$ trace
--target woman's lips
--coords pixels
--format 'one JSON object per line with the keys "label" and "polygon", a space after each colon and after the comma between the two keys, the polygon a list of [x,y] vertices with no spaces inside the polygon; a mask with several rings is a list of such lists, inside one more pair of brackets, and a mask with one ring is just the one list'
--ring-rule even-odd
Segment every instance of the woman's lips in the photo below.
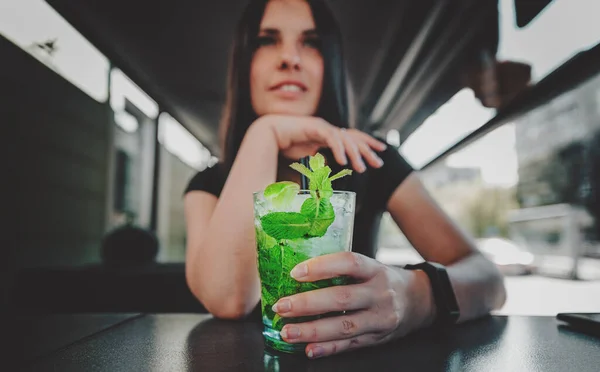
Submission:
{"label": "woman's lips", "polygon": [[279,97],[286,99],[295,99],[301,97],[307,90],[306,86],[300,83],[296,82],[290,82],[287,81],[276,84],[269,90],[274,93]]}

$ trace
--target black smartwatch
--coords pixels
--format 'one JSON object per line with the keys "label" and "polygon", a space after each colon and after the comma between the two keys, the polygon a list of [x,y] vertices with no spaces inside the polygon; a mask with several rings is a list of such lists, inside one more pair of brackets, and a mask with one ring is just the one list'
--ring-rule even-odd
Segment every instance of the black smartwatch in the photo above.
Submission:
{"label": "black smartwatch", "polygon": [[429,279],[431,286],[436,308],[436,317],[432,325],[434,326],[447,325],[456,323],[460,315],[460,312],[454,291],[445,267],[443,265],[433,262],[425,262],[413,265],[407,265],[403,268],[407,270],[421,270],[425,272]]}

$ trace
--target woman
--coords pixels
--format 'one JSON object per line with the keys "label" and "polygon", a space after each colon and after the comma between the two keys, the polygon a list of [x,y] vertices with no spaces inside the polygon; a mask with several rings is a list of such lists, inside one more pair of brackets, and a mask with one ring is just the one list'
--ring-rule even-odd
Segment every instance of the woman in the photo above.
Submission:
{"label": "woman", "polygon": [[299,281],[312,281],[339,275],[349,275],[356,278],[357,284],[327,288],[280,299],[274,308],[283,318],[347,310],[346,315],[299,324],[287,324],[282,331],[282,337],[289,342],[307,342],[306,353],[309,357],[318,357],[388,341],[433,323],[437,312],[428,276],[422,271],[389,267],[374,260],[375,239],[381,214],[387,210],[423,258],[446,266],[460,309],[460,322],[481,316],[504,304],[505,294],[502,277],[493,264],[486,260],[431,199],[410,167],[395,150],[366,134],[348,128],[348,102],[339,31],[323,1],[288,0],[251,1],[240,22],[233,50],[230,73],[228,103],[223,122],[224,136],[223,161],[216,166],[199,173],[190,181],[185,198],[188,241],[186,263],[186,275],[189,286],[196,297],[217,317],[232,319],[242,318],[251,312],[260,301],[260,285],[256,264],[252,193],[275,181],[288,180],[299,182],[299,175],[287,167],[290,163],[324,148],[329,150],[329,165],[339,167],[349,164],[357,172],[343,188],[357,190],[357,205],[353,251],[317,257],[299,265],[291,272]]}

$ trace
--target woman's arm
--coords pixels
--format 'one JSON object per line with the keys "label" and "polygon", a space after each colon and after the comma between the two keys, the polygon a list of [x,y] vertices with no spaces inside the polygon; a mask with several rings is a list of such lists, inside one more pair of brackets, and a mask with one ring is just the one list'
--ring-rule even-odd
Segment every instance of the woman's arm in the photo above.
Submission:
{"label": "woman's arm", "polygon": [[[477,249],[472,241],[445,214],[424,188],[417,175],[413,173],[393,193],[388,203],[388,211],[411,243],[425,260],[437,262],[446,266],[461,312],[459,322],[478,317],[502,306],[505,302],[506,296],[502,275],[493,263],[484,257]],[[430,323],[434,315],[435,307],[431,299],[431,292],[427,276],[419,271],[413,284],[429,295],[429,299],[415,304],[421,308],[416,311],[430,316],[422,319],[425,324]]]}
{"label": "woman's arm", "polygon": [[219,198],[204,192],[190,192],[184,197],[187,231],[186,280],[192,292],[214,316],[225,318],[239,318],[249,313],[260,299],[260,285],[257,273],[253,205],[252,193],[275,181],[276,175],[278,146],[271,132],[251,127],[244,140]]}

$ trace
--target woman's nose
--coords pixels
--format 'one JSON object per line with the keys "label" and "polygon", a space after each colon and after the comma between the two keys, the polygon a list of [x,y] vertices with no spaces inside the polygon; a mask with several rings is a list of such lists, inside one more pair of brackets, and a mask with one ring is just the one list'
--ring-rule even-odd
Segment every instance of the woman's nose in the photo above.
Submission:
{"label": "woman's nose", "polygon": [[281,51],[281,55],[280,68],[283,69],[292,69],[299,70],[301,66],[301,60],[299,52],[297,48],[293,46],[284,46]]}

